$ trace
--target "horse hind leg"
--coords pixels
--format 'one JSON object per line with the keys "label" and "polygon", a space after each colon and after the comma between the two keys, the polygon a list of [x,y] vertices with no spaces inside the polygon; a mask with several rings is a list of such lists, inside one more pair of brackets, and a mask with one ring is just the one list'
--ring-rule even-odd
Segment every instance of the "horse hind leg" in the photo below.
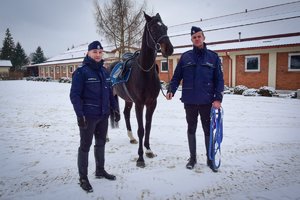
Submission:
{"label": "horse hind leg", "polygon": [[157,104],[157,101],[154,101],[151,105],[147,106],[146,115],[146,119],[145,134],[145,138],[144,145],[146,149],[146,151],[145,153],[148,158],[152,158],[157,156],[157,155],[153,153],[150,147],[150,135],[152,120],[153,114]]}
{"label": "horse hind leg", "polygon": [[130,140],[131,145],[132,144],[136,144],[138,143],[137,140],[133,137],[130,121],[130,114],[133,104],[132,102],[125,102],[124,112],[123,112],[125,120],[127,130],[127,134]]}

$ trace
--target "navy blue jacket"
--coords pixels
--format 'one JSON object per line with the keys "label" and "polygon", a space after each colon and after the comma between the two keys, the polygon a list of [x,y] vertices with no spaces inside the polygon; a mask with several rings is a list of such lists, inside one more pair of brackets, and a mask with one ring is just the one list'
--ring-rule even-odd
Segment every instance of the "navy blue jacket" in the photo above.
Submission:
{"label": "navy blue jacket", "polygon": [[82,67],[77,68],[73,73],[72,84],[70,92],[70,99],[73,105],[77,117],[85,116],[87,117],[98,118],[107,117],[110,112],[110,105],[114,110],[118,108],[118,106],[113,96],[110,79],[110,77],[107,71],[103,66],[103,60],[97,63],[87,55],[84,59]]}
{"label": "navy blue jacket", "polygon": [[170,83],[169,92],[175,93],[182,79],[182,93],[181,102],[188,104],[195,104],[200,105],[207,104],[211,104],[213,101],[218,100],[222,102],[224,86],[224,82],[222,68],[220,60],[216,53],[206,48],[206,44],[204,44],[204,48],[200,49],[194,46],[193,49],[183,53],[177,65],[173,76]]}

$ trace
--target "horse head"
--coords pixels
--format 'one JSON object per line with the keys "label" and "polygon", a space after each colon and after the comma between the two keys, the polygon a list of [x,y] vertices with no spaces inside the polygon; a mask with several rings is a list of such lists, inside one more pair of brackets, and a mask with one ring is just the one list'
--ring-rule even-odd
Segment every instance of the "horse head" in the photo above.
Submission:
{"label": "horse head", "polygon": [[173,51],[173,46],[168,37],[167,32],[168,28],[167,27],[162,21],[160,16],[158,13],[154,16],[152,17],[144,13],[144,16],[146,20],[146,29],[148,33],[148,39],[147,43],[150,48],[154,48],[156,51],[160,50],[163,56],[166,57],[172,55]]}

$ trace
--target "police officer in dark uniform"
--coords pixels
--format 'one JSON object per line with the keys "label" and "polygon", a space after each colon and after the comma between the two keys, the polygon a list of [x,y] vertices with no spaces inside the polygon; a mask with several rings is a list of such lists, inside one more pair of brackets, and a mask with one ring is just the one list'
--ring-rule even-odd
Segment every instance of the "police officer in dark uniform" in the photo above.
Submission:
{"label": "police officer in dark uniform", "polygon": [[80,134],[80,145],[78,151],[78,158],[79,182],[82,189],[88,192],[92,192],[93,190],[88,179],[88,160],[90,147],[92,143],[93,137],[95,137],[94,153],[96,165],[96,173],[95,171],[96,178],[104,178],[115,181],[116,177],[106,172],[104,168],[105,156],[105,146],[108,127],[108,119],[110,111],[110,108],[112,108],[116,117],[115,120],[118,121],[120,117],[117,103],[113,97],[109,75],[104,66],[103,65],[103,48],[98,40],[88,44],[88,50],[87,55],[84,59],[81,67],[80,67],[73,73],[72,84],[70,92],[70,99],[73,105],[77,118]]}
{"label": "police officer in dark uniform", "polygon": [[217,109],[221,107],[222,97],[223,99],[224,82],[222,68],[218,54],[206,48],[206,44],[204,43],[205,37],[201,29],[201,28],[193,26],[191,29],[191,40],[193,44],[193,49],[183,53],[177,65],[170,83],[166,97],[168,100],[172,99],[182,79],[182,95],[181,100],[184,104],[186,115],[186,119],[188,127],[187,134],[190,153],[190,158],[185,168],[193,169],[197,161],[196,156],[196,131],[198,120],[198,115],[200,115],[202,126],[204,132],[207,160],[207,164],[214,172],[217,171],[213,169],[211,161],[208,158],[208,153],[210,129],[210,111],[212,106]]}

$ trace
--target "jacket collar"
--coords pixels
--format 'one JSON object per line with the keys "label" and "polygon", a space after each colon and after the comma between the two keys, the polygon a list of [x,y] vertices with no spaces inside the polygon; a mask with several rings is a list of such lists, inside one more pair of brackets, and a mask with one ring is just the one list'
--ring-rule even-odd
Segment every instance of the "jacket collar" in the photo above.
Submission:
{"label": "jacket collar", "polygon": [[194,52],[199,55],[203,55],[207,49],[205,41],[203,44],[203,48],[199,48],[195,46],[193,46],[193,52]]}
{"label": "jacket collar", "polygon": [[104,60],[103,59],[99,62],[97,62],[87,55],[86,56],[83,61],[83,65],[86,65],[92,69],[97,70],[101,69],[101,67],[103,67]]}

